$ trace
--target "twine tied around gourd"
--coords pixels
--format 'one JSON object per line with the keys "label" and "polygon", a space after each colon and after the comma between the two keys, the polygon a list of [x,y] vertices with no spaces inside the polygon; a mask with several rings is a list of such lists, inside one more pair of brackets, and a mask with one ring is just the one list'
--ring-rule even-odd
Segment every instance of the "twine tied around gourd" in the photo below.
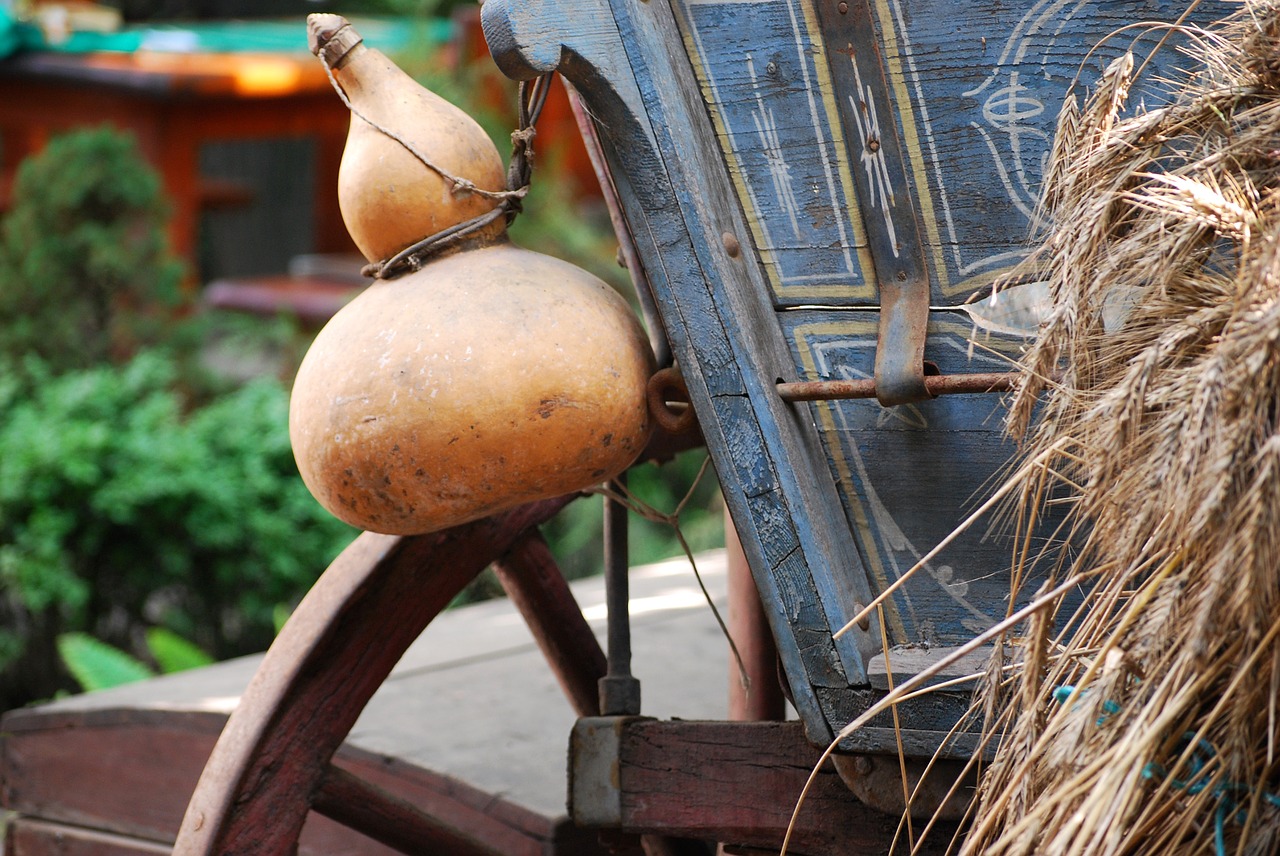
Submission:
{"label": "twine tied around gourd", "polygon": [[[418,270],[430,259],[454,243],[504,217],[509,226],[523,210],[523,201],[530,189],[534,161],[533,141],[536,134],[536,124],[545,105],[554,71],[518,85],[518,128],[511,133],[512,149],[505,190],[493,191],[482,188],[469,179],[454,175],[433,161],[402,135],[365,115],[351,100],[338,82],[325,51],[319,50],[317,55],[333,88],[349,111],[378,131],[399,144],[416,159],[450,185],[455,195],[472,194],[497,201],[497,205],[486,213],[439,231],[416,242],[384,260],[366,265],[360,270],[363,276],[378,279],[393,279],[406,273]],[[328,42],[352,25],[345,23],[329,37]]]}

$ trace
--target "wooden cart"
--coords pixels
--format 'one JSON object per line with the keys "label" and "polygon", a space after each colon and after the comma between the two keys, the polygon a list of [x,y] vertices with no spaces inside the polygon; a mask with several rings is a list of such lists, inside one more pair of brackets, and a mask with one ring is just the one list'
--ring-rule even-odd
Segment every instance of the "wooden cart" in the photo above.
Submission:
{"label": "wooden cart", "polygon": [[[737,640],[753,652],[776,647],[782,684],[800,719],[794,723],[656,721],[643,718],[638,683],[627,667],[624,511],[607,514],[611,603],[608,657],[587,628],[536,529],[572,498],[542,502],[442,533],[413,538],[363,534],[329,569],[289,622],[223,733],[188,809],[176,853],[288,854],[313,808],[409,853],[496,853],[438,818],[329,764],[334,752],[399,655],[465,583],[494,561],[580,717],[570,743],[570,813],[582,824],[640,837],[649,853],[708,852],[706,842],[777,850],[801,784],[822,747],[920,659],[966,640],[1008,614],[1010,544],[983,525],[972,527],[934,557],[875,614],[839,638],[834,633],[941,541],[976,506],[1011,455],[999,417],[1009,364],[1036,327],[1037,283],[1022,283],[994,302],[989,289],[1022,258],[1059,104],[1078,73],[1087,81],[1141,35],[1127,31],[1090,50],[1120,26],[1139,20],[1175,20],[1184,4],[1169,2],[882,0],[485,0],[483,27],[497,65],[516,80],[559,71],[577,90],[603,153],[659,353],[680,370],[664,376],[663,399],[688,394],[738,532],[768,625]],[[893,838],[903,797],[898,752],[914,764],[935,755],[958,763],[976,750],[974,733],[947,734],[969,705],[964,689],[951,689],[904,707],[841,741],[841,773],[825,770],[797,823],[793,853],[884,853]],[[921,803],[929,812],[954,779],[954,768]],[[1195,16],[1212,19],[1223,5],[1207,4]]]}

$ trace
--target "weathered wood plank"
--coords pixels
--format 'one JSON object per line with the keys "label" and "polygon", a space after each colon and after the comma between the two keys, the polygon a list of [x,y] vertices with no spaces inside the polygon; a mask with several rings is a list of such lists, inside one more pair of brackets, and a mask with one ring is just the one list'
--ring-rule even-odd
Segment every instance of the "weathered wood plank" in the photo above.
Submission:
{"label": "weathered wood plank", "polygon": [[[621,829],[634,832],[654,832],[712,839],[735,845],[778,848],[802,788],[822,752],[806,741],[799,723],[721,723],[632,720],[622,725],[618,741],[618,793]],[[887,852],[899,818],[870,809],[855,799],[829,764],[821,769],[797,820],[792,852],[815,854],[875,854]],[[573,774],[587,773],[577,762],[590,760],[574,758]]]}
{"label": "weathered wood plank", "polygon": [[[227,716],[219,713],[118,708],[79,712],[14,711],[6,716],[0,750],[2,804],[24,818],[114,835],[133,841],[161,842],[171,848],[188,801]],[[491,856],[541,856],[554,840],[573,840],[581,834],[564,823],[555,823],[462,782],[385,755],[344,747],[335,757],[341,768],[398,796],[434,818],[444,819],[456,833],[476,839]],[[396,852],[330,820],[314,815],[307,819],[300,838],[301,856],[321,856],[338,852],[372,856],[388,856]],[[12,856],[27,856],[23,850],[12,850]]]}

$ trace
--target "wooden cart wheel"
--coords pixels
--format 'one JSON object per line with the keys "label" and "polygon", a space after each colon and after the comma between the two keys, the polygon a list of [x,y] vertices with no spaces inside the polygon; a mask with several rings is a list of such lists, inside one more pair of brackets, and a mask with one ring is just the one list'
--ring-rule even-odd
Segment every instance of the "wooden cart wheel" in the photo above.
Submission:
{"label": "wooden cart wheel", "polygon": [[306,816],[313,809],[401,852],[478,856],[491,851],[439,818],[430,817],[410,804],[331,765],[331,759],[369,700],[408,647],[464,586],[489,564],[497,562],[501,579],[524,616],[579,715],[597,714],[596,683],[605,672],[605,657],[536,529],[573,498],[564,497],[531,504],[503,514],[431,535],[398,537],[364,533],[332,563],[297,609],[265,657],[213,750],[183,818],[174,852],[183,856],[238,854],[265,856],[293,853]]}

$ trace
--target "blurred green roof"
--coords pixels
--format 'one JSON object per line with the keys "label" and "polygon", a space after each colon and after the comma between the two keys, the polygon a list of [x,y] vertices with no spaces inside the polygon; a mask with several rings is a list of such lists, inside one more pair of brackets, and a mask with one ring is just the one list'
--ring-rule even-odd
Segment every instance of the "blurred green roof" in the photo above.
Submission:
{"label": "blurred green roof", "polygon": [[[36,26],[18,21],[0,8],[0,58],[21,50],[48,50],[72,53],[100,51],[123,52],[150,51],[184,53],[257,52],[284,53],[307,53],[305,26],[298,20],[233,20],[164,24],[128,25],[114,33],[74,32],[67,40],[56,45],[48,44]],[[361,17],[353,20],[366,43],[389,54],[423,42],[443,43],[451,37],[453,26],[449,20]]]}

